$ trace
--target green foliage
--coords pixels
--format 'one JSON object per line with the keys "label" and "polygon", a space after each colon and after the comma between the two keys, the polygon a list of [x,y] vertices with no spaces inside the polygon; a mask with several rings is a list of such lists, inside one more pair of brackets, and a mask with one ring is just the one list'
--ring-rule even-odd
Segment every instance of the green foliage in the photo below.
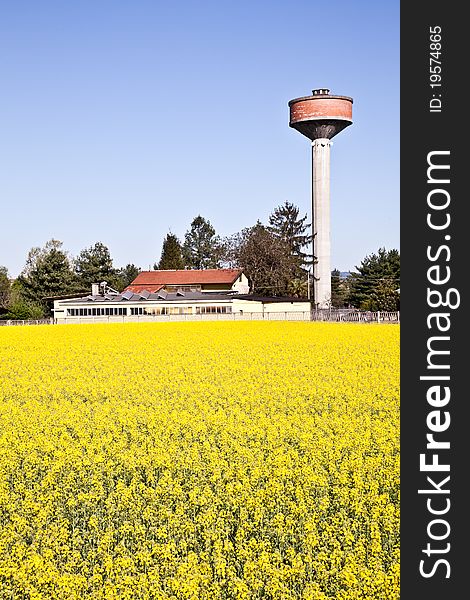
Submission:
{"label": "green foliage", "polygon": [[128,264],[124,267],[123,267],[117,271],[115,282],[115,289],[119,291],[123,290],[134,281],[137,276],[141,271],[141,269],[133,264]]}
{"label": "green foliage", "polygon": [[154,268],[159,270],[184,269],[186,265],[183,256],[183,248],[177,236],[171,233],[168,233],[163,242],[161,257],[159,263],[154,265]]}
{"label": "green foliage", "polygon": [[331,272],[331,303],[332,307],[337,308],[342,308],[347,306],[349,294],[350,293],[349,278],[345,279],[341,278],[339,270],[336,269]]}
{"label": "green foliage", "polygon": [[120,285],[119,275],[117,271],[113,266],[113,262],[108,247],[98,241],[94,245],[82,250],[74,262],[75,271],[78,283],[82,289],[90,289],[93,283],[99,283],[106,281],[109,286],[114,287]]}
{"label": "green foliage", "polygon": [[297,278],[290,281],[288,285],[287,290],[288,295],[293,297],[300,298],[308,298],[308,280],[306,279]]}
{"label": "green foliage", "polygon": [[222,257],[222,247],[220,238],[217,236],[214,228],[209,221],[199,215],[192,220],[190,228],[186,233],[183,248],[184,261],[189,268],[198,269],[202,269],[219,268]]}
{"label": "green foliage", "polygon": [[0,312],[2,312],[2,309],[6,309],[10,303],[11,291],[11,286],[8,274],[7,268],[3,266],[0,266]]}
{"label": "green foliage", "polygon": [[43,304],[35,302],[20,299],[11,303],[7,312],[2,318],[13,320],[43,319],[46,315],[47,311]]}
{"label": "green foliage", "polygon": [[227,239],[225,243],[226,251],[224,259],[229,266],[242,268],[250,281],[251,291],[257,294],[273,296],[291,296],[303,298],[308,297],[308,275],[305,267],[312,263],[310,255],[304,251],[306,246],[312,242],[312,236],[307,233],[310,226],[306,221],[307,215],[299,219],[299,208],[286,201],[282,206],[277,207],[270,216],[268,226],[263,225],[259,220],[254,227],[245,229],[241,232]]}
{"label": "green foliage", "polygon": [[17,280],[17,292],[22,300],[45,306],[45,298],[70,293],[76,290],[76,284],[70,261],[67,254],[62,248],[62,242],[52,239],[42,248],[36,247],[31,249],[28,255],[25,266]]}
{"label": "green foliage", "polygon": [[269,224],[267,228],[274,236],[286,243],[292,256],[296,261],[298,265],[298,274],[302,281],[305,277],[302,267],[312,264],[312,255],[305,252],[306,247],[312,243],[313,236],[309,233],[311,224],[307,223],[307,215],[299,219],[299,208],[290,202],[286,201],[283,205],[277,207],[269,217]]}
{"label": "green foliage", "polygon": [[384,248],[380,248],[377,254],[371,254],[364,259],[359,267],[356,266],[357,272],[353,273],[350,278],[351,291],[349,297],[349,301],[354,307],[373,311],[380,310],[398,310],[400,296],[398,290],[400,286],[400,256],[398,250],[394,249],[388,251]]}

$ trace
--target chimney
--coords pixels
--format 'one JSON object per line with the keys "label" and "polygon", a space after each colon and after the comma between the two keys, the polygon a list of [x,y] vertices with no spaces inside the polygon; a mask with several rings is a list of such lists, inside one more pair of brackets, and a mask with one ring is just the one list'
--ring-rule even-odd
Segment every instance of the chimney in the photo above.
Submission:
{"label": "chimney", "polygon": [[97,283],[93,283],[92,286],[92,295],[95,296],[99,295],[99,284]]}

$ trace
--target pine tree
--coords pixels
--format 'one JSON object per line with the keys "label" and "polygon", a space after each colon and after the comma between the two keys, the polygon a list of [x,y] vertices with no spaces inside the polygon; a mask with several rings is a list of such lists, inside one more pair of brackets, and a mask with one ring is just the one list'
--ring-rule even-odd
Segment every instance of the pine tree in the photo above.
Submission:
{"label": "pine tree", "polygon": [[308,232],[311,225],[307,222],[307,215],[299,219],[299,208],[287,201],[283,205],[276,208],[269,218],[268,230],[274,235],[286,243],[298,266],[298,276],[302,279],[305,275],[302,271],[303,267],[312,264],[312,255],[306,251],[308,245],[312,243],[312,235]]}
{"label": "pine tree", "polygon": [[117,271],[113,266],[113,262],[108,247],[97,241],[94,245],[81,251],[75,261],[75,272],[79,283],[81,287],[86,289],[91,288],[92,283],[99,283],[106,281],[109,286],[114,287],[119,286],[119,280]]}
{"label": "pine tree", "polygon": [[168,233],[163,242],[161,257],[159,263],[154,265],[154,268],[159,270],[184,269],[186,265],[183,256],[183,248],[177,236],[171,233]]}
{"label": "pine tree", "polygon": [[192,220],[190,228],[185,235],[185,241],[183,247],[183,254],[186,265],[193,269],[205,269],[218,268],[220,264],[222,255],[221,240],[216,234],[215,230],[209,221],[199,215]]}
{"label": "pine tree", "polygon": [[400,256],[398,250],[394,249],[388,251],[384,248],[380,248],[377,254],[372,254],[365,257],[360,266],[356,266],[357,272],[352,273],[350,278],[351,288],[349,300],[351,304],[357,308],[372,310],[397,310],[399,306],[399,294],[397,290],[400,286]]}
{"label": "pine tree", "polygon": [[113,286],[116,290],[121,291],[133,282],[137,276],[141,271],[141,269],[133,264],[128,264],[117,271],[117,278],[118,282],[117,287]]}
{"label": "pine tree", "polygon": [[349,294],[349,283],[347,279],[342,279],[340,271],[338,269],[334,269],[331,274],[331,305],[335,308],[341,308],[346,305]]}
{"label": "pine tree", "polygon": [[46,243],[43,248],[36,247],[31,249],[28,255],[25,266],[17,280],[17,289],[22,299],[31,302],[39,303],[46,309],[44,298],[72,293],[77,289],[74,274],[71,267],[71,262],[67,254],[62,248],[62,242],[52,239]]}
{"label": "pine tree", "polygon": [[3,266],[0,266],[0,313],[8,307],[10,301],[11,295],[11,286],[7,268]]}

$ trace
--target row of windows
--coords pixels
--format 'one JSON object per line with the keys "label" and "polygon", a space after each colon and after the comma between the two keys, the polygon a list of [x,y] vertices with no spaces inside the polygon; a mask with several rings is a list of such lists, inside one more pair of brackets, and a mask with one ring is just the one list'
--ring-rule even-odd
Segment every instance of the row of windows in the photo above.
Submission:
{"label": "row of windows", "polygon": [[67,309],[67,316],[120,316],[127,315],[127,307],[98,307],[96,308],[83,308],[75,309],[73,308]]}
{"label": "row of windows", "polygon": [[228,306],[224,305],[226,306],[197,306],[196,309],[196,314],[222,313],[231,313],[232,311],[232,306]]}
{"label": "row of windows", "polygon": [[[71,317],[94,316],[125,316],[128,314],[127,307],[95,307],[91,308],[67,308],[67,316]],[[179,306],[165,307],[130,307],[130,316],[147,315],[176,315],[193,314],[193,307],[183,307]],[[199,306],[195,307],[195,314],[212,314],[216,313],[221,314],[232,313],[232,306]]]}
{"label": "row of windows", "polygon": [[130,314],[134,316],[137,315],[173,315],[192,314],[192,307],[130,307]]}

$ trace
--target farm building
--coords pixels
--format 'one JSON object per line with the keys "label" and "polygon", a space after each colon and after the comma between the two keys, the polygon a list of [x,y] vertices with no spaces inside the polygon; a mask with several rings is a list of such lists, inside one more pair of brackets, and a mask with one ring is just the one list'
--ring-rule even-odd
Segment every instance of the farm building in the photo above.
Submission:
{"label": "farm building", "polygon": [[235,292],[247,294],[249,291],[249,286],[247,276],[239,269],[209,269],[205,270],[163,270],[147,271],[141,272],[131,284],[123,292],[130,291],[138,293],[144,291],[154,293],[164,290],[168,292],[179,292],[183,291],[200,292]]}
{"label": "farm building", "polygon": [[305,318],[310,312],[310,302],[293,298],[272,298],[243,294],[181,291],[177,292],[167,292],[163,290],[154,293],[144,290],[138,293],[128,290],[119,294],[93,294],[80,298],[54,300],[54,318],[57,323],[90,322],[100,322],[153,320],[159,317],[203,318],[204,316],[218,318],[264,318],[275,317],[274,313],[282,318]]}
{"label": "farm building", "polygon": [[91,294],[82,297],[54,299],[54,318],[57,323],[115,321],[129,321],[152,320],[159,317],[202,318],[206,316],[216,318],[261,318],[283,314],[286,319],[288,314],[295,313],[298,318],[310,313],[310,302],[294,298],[264,297],[248,294],[249,288],[248,279],[240,269],[209,269],[207,270],[184,270],[148,271],[140,273],[133,282],[120,293],[102,284],[93,284]]}

